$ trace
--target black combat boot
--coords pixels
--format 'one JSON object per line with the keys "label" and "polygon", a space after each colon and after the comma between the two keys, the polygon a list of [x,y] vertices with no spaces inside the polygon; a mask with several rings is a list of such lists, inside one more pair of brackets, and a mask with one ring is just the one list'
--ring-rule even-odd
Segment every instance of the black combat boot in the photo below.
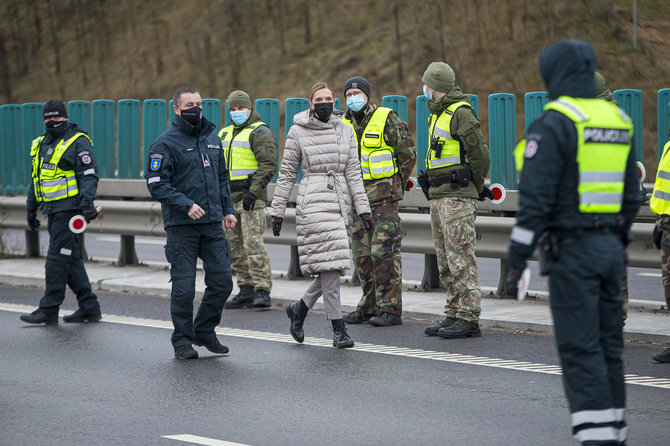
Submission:
{"label": "black combat boot", "polygon": [[255,295],[253,286],[241,286],[240,291],[234,298],[226,302],[224,306],[225,309],[232,309],[249,308],[253,307]]}
{"label": "black combat boot", "polygon": [[446,328],[450,326],[458,320],[458,319],[451,317],[447,317],[442,321],[441,321],[436,324],[427,326],[424,332],[427,336],[437,336],[440,329],[442,328]]}
{"label": "black combat boot", "polygon": [[653,359],[658,362],[665,363],[670,363],[670,348],[668,348],[664,350],[664,351],[653,356]]}
{"label": "black combat boot", "polygon": [[49,315],[43,312],[39,309],[38,309],[29,314],[20,315],[20,319],[28,323],[35,324],[56,325],[58,324],[58,314]]}
{"label": "black combat boot", "polygon": [[344,316],[343,319],[346,324],[360,324],[368,322],[371,318],[376,316],[378,314],[365,314],[358,310],[356,310]]}
{"label": "black combat boot", "polygon": [[458,319],[457,321],[445,328],[441,328],[438,332],[438,336],[447,339],[454,339],[470,337],[481,337],[481,331],[477,321],[469,321]]}
{"label": "black combat boot", "polygon": [[342,318],[335,320],[331,320],[332,325],[333,329],[333,346],[340,348],[350,348],[354,346],[354,341],[350,337],[347,332],[345,324]]}
{"label": "black combat boot", "polygon": [[286,307],[286,312],[290,320],[290,332],[292,336],[298,343],[302,343],[304,339],[303,323],[307,314],[309,309],[301,298],[299,300]]}
{"label": "black combat boot", "polygon": [[253,304],[254,307],[261,308],[267,308],[271,306],[271,298],[266,290],[258,290],[255,294]]}

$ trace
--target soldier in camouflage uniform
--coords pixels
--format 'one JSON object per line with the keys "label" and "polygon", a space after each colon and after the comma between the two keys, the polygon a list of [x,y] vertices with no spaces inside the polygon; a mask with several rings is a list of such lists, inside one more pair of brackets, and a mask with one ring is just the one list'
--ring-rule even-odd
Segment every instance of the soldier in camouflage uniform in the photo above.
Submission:
{"label": "soldier in camouflage uniform", "polygon": [[389,326],[402,324],[402,275],[400,250],[403,233],[397,203],[402,199],[407,181],[415,166],[416,156],[414,143],[408,127],[392,109],[377,106],[370,101],[370,85],[366,79],[356,75],[345,82],[344,89],[348,110],[343,121],[351,125],[357,137],[358,150],[365,187],[375,224],[373,231],[367,233],[360,217],[356,216],[352,233],[352,249],[354,260],[363,291],[363,295],[355,311],[343,317],[347,324],[369,323],[376,326]]}
{"label": "soldier in camouflage uniform", "polygon": [[423,75],[424,93],[429,100],[430,118],[430,144],[426,161],[427,173],[422,172],[420,182],[429,187],[428,196],[430,201],[431,229],[436,252],[441,281],[446,290],[445,320],[425,328],[425,334],[449,339],[482,336],[478,325],[481,297],[475,253],[475,232],[476,200],[483,199],[485,192],[484,181],[489,169],[490,157],[480,129],[478,117],[468,103],[468,99],[455,84],[455,74],[450,66],[442,62],[432,62]]}
{"label": "soldier in camouflage uniform", "polygon": [[233,228],[226,228],[226,233],[231,249],[231,262],[240,292],[232,299],[226,302],[225,308],[229,309],[255,307],[271,307],[270,294],[272,286],[270,260],[263,239],[266,222],[265,211],[267,196],[266,186],[277,169],[277,142],[275,136],[253,108],[249,97],[245,92],[237,90],[231,93],[228,98],[228,106],[233,123],[221,130],[219,134],[230,173],[230,185],[232,198],[239,224]]}

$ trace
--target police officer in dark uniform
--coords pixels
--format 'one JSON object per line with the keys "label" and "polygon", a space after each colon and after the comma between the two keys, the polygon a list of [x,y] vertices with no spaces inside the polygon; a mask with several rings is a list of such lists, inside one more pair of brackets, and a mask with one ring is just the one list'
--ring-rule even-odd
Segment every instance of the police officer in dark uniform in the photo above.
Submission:
{"label": "police officer in dark uniform", "polygon": [[595,97],[594,73],[596,66],[595,52],[587,42],[565,39],[545,49],[540,57],[540,70],[552,100],[529,128],[520,183],[520,208],[509,246],[507,285],[512,294],[516,294],[517,284],[528,259],[537,245],[549,273],[550,303],[574,437],[584,445],[622,445],[626,441],[625,402],[625,387],[622,361],[623,337],[621,281],[624,271],[624,251],[628,233],[641,202],[637,179],[633,143],[633,127],[630,118],[615,105]]}
{"label": "police officer in dark uniform", "polygon": [[39,206],[48,219],[49,245],[45,266],[46,291],[40,301],[38,309],[30,314],[19,316],[22,321],[35,324],[57,324],[59,308],[64,299],[67,285],[75,293],[79,308],[74,313],[63,318],[64,322],[97,322],[102,318],[97,296],[93,292],[80,253],[80,235],[70,231],[69,222],[76,215],[81,213],[88,223],[97,216],[98,212],[93,204],[96,195],[98,179],[97,169],[90,138],[77,124],[69,123],[64,101],[53,99],[45,103],[42,111],[47,132],[33,141],[31,149],[32,178],[26,201],[28,227],[32,230],[40,229],[40,220],[36,217]]}
{"label": "police officer in dark uniform", "polygon": [[[177,359],[196,359],[198,355],[191,345],[203,346],[213,353],[226,354],[230,350],[218,341],[214,331],[221,318],[223,307],[232,290],[232,273],[230,263],[230,250],[222,225],[231,228],[237,223],[229,188],[229,175],[224,161],[221,141],[213,131],[216,126],[202,116],[202,99],[197,89],[184,87],[176,91],[173,98],[175,115],[170,127],[154,141],[149,150],[145,174],[148,188],[153,198],[161,202],[162,214],[167,237],[165,252],[169,264],[172,285],[171,300],[171,313],[174,329],[171,339]],[[197,257],[203,260],[206,288],[194,320],[193,313]]]}

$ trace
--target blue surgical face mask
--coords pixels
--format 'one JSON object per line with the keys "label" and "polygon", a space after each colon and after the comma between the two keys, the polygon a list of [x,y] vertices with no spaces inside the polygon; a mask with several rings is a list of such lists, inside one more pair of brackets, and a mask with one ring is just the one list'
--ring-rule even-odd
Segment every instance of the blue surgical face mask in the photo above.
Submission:
{"label": "blue surgical face mask", "polygon": [[347,97],[347,107],[355,112],[359,111],[365,106],[366,102],[365,98],[363,94],[358,94],[351,96]]}
{"label": "blue surgical face mask", "polygon": [[242,110],[240,111],[232,111],[230,112],[230,116],[232,120],[237,126],[241,125],[247,121],[248,117],[247,111],[246,110]]}
{"label": "blue surgical face mask", "polygon": [[430,92],[427,91],[427,86],[425,85],[423,85],[423,93],[426,98],[430,101],[433,100],[432,93],[432,91]]}

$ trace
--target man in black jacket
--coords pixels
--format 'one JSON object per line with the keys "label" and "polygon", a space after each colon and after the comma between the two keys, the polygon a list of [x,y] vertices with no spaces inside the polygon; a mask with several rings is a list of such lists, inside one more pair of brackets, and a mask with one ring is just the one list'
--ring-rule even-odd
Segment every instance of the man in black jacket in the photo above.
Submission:
{"label": "man in black jacket", "polygon": [[[164,226],[167,234],[166,257],[169,263],[172,286],[171,301],[171,314],[174,327],[172,342],[177,359],[194,359],[199,356],[191,344],[202,346],[215,353],[226,354],[229,350],[217,340],[214,330],[220,321],[224,305],[232,290],[232,274],[230,262],[230,249],[223,230],[222,221],[229,229],[237,224],[229,187],[229,173],[225,164],[221,141],[213,131],[216,126],[202,116],[202,100],[198,90],[185,86],[176,91],[173,98],[175,115],[170,127],[154,141],[149,150],[145,173],[148,188],[153,198],[161,203]],[[193,317],[197,257],[203,260],[206,287],[197,314]]]}
{"label": "man in black jacket", "polygon": [[59,308],[64,299],[66,286],[70,286],[77,298],[79,309],[62,319],[66,322],[97,322],[102,318],[97,296],[93,292],[80,253],[80,234],[72,232],[69,227],[70,220],[77,214],[82,214],[87,222],[97,217],[98,213],[93,204],[96,195],[98,179],[97,169],[90,138],[78,125],[69,122],[64,101],[52,99],[45,103],[43,111],[46,133],[34,140],[31,148],[32,178],[26,201],[27,221],[31,230],[39,230],[40,220],[36,217],[39,206],[48,219],[49,245],[45,266],[46,291],[39,304],[39,308],[30,314],[20,316],[21,320],[35,324],[57,324]]}

